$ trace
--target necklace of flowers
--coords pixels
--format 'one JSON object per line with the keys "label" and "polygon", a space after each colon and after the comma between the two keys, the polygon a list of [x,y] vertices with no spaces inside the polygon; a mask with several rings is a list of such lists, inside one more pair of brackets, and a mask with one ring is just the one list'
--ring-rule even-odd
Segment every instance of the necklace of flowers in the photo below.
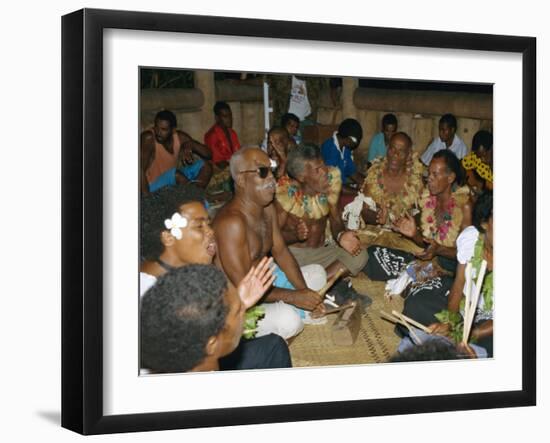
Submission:
{"label": "necklace of flowers", "polygon": [[452,195],[440,216],[440,222],[437,223],[436,209],[437,205],[437,197],[430,195],[427,200],[423,209],[426,223],[429,224],[429,229],[433,238],[439,237],[440,242],[445,240],[453,226],[453,220],[452,213],[456,206],[456,200]]}

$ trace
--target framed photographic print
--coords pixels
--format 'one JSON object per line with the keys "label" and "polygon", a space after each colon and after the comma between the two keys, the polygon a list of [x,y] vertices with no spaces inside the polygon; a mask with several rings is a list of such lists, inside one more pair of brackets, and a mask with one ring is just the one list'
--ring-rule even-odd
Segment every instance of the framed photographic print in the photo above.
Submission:
{"label": "framed photographic print", "polygon": [[[231,18],[85,9],[63,16],[62,27],[63,294],[62,307],[62,426],[80,433],[91,434],[430,412],[534,405],[536,401],[535,272],[536,243],[535,102],[535,38]],[[491,161],[491,185],[494,202],[494,261],[499,270],[490,281],[500,295],[494,302],[493,354],[488,358],[388,363],[401,341],[379,311],[400,311],[404,305],[400,296],[390,302],[383,296],[385,282],[373,283],[362,274],[351,278],[354,287],[372,302],[343,339],[334,337],[334,325],[307,325],[302,333],[288,342],[293,368],[149,374],[140,371],[140,198],[143,134],[151,133],[152,143],[163,144],[155,131],[160,111],[172,111],[184,145],[193,141],[202,146],[205,133],[220,123],[214,104],[224,102],[232,113],[232,126],[241,146],[269,150],[269,132],[289,112],[299,117],[296,145],[321,145],[343,134],[342,122],[351,118],[362,127],[361,135],[347,134],[355,139],[355,162],[362,171],[379,164],[368,156],[373,139],[387,127],[386,114],[396,117],[395,130],[410,135],[411,150],[421,158],[431,139],[443,141],[442,128],[450,127],[468,152],[478,131],[489,133],[497,146]],[[221,182],[205,190],[211,216],[215,213],[234,188]],[[488,180],[483,169],[476,169],[469,190]],[[341,312],[333,315],[344,323],[351,319]],[[373,242],[367,233],[361,244]],[[449,123],[448,114],[454,114],[456,123]],[[378,228],[376,235],[386,235],[384,229]]]}

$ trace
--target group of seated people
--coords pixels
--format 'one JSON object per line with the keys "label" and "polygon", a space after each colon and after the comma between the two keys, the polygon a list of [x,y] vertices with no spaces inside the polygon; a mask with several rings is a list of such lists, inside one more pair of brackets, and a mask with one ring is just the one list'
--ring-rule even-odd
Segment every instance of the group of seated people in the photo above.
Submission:
{"label": "group of seated people", "polygon": [[[238,369],[284,368],[292,366],[287,344],[308,324],[326,323],[327,304],[318,291],[336,274],[342,276],[332,288],[338,303],[353,299],[368,307],[371,298],[354,290],[348,277],[365,271],[370,278],[395,279],[413,257],[376,246],[364,249],[356,229],[347,229],[343,216],[346,197],[357,210],[349,216],[359,218],[361,224],[386,226],[415,242],[423,250],[415,256],[422,261],[441,258],[443,276],[432,272],[430,280],[457,275],[444,305],[428,309],[432,316],[442,309],[460,310],[462,262],[478,256],[481,243],[483,258],[492,250],[492,196],[489,215],[476,206],[485,205],[492,180],[492,137],[476,134],[471,154],[461,151],[456,133],[456,119],[450,114],[441,118],[438,137],[421,158],[428,159],[428,179],[423,178],[424,166],[413,153],[411,137],[398,131],[395,116],[384,116],[382,132],[371,143],[379,143],[364,175],[358,171],[351,152],[359,146],[363,133],[359,121],[347,118],[322,146],[295,143],[300,119],[288,113],[268,134],[266,148],[242,147],[232,126],[231,108],[221,101],[214,108],[216,123],[204,136],[204,145],[178,129],[175,117],[169,110],[157,113],[153,128],[141,134],[140,286],[141,368],[151,373]],[[215,170],[229,171],[232,181],[232,197],[210,221],[207,195],[204,190]],[[419,292],[429,287],[426,279],[406,298],[405,313],[411,310]],[[477,340],[492,334],[492,324],[480,326],[471,333]],[[427,319],[428,315],[422,318],[436,333],[448,333],[445,325]],[[472,178],[463,178],[463,171],[471,171]],[[453,151],[464,157],[462,165]],[[472,220],[472,208],[479,217]],[[259,318],[249,314],[260,311]]]}

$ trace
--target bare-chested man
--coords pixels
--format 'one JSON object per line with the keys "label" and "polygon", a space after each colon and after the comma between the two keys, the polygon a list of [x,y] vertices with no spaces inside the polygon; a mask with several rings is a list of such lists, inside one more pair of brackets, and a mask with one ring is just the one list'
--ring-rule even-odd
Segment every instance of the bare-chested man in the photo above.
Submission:
{"label": "bare-chested man", "polygon": [[[270,253],[279,267],[275,272],[278,277],[274,284],[275,288],[268,293],[264,305],[266,312],[264,319],[259,322],[257,336],[272,332],[278,334],[284,338],[289,338],[299,333],[303,329],[302,310],[323,312],[322,298],[318,293],[307,288],[305,279],[296,261],[286,245],[277,223],[277,217],[273,202],[276,185],[270,166],[270,158],[259,148],[245,148],[236,152],[230,160],[230,169],[235,185],[235,196],[217,214],[213,224],[218,246],[218,254],[215,261],[221,267],[232,282],[240,282],[250,268]],[[319,289],[327,279],[321,266],[316,266],[323,272],[322,281],[315,289]]]}
{"label": "bare-chested man", "polygon": [[[282,232],[291,252],[301,266],[316,263],[325,267],[329,278],[341,268],[345,268],[345,275],[357,275],[367,263],[368,254],[361,247],[360,241],[354,231],[345,230],[337,203],[341,190],[342,183],[338,168],[326,166],[317,147],[310,145],[302,145],[288,153],[287,168],[288,177],[279,180],[276,197],[279,225],[283,227]],[[330,230],[336,244],[325,245],[325,233],[328,219],[330,222]]]}
{"label": "bare-chested man", "polygon": [[211,159],[211,152],[209,148],[193,139],[186,133],[177,129],[177,122],[176,117],[171,111],[165,110],[156,114],[153,128],[142,132],[140,140],[140,188],[143,195],[155,191],[165,186],[194,182],[198,187],[206,188],[212,175],[212,167],[206,160]]}

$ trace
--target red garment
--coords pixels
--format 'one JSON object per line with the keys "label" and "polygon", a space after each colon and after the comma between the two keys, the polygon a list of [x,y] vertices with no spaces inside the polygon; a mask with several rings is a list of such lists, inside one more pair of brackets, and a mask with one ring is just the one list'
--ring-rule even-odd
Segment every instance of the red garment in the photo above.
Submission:
{"label": "red garment", "polygon": [[223,161],[229,161],[234,152],[241,148],[236,132],[231,128],[227,128],[230,135],[231,145],[227,139],[226,134],[223,128],[217,124],[213,125],[204,136],[204,143],[211,149],[213,162],[216,163]]}

